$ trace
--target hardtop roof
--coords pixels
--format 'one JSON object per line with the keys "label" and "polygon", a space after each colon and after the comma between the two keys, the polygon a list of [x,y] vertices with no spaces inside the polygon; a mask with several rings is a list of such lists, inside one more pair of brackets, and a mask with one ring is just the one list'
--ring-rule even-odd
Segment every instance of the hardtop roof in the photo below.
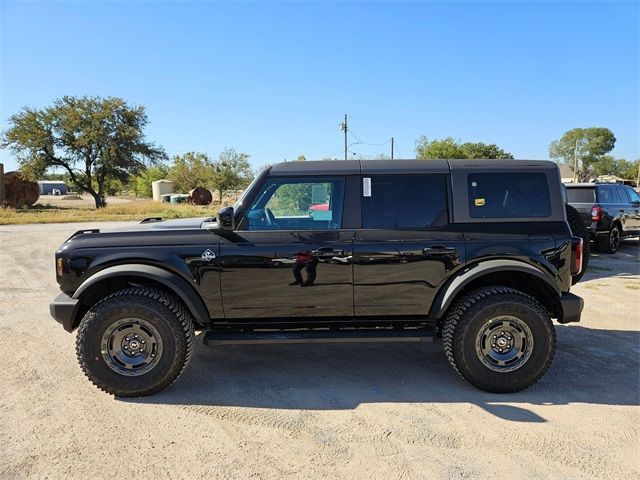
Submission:
{"label": "hardtop roof", "polygon": [[557,165],[553,161],[539,160],[500,160],[492,159],[482,160],[460,159],[453,160],[435,159],[424,160],[408,159],[400,159],[398,160],[332,160],[310,161],[297,161],[285,162],[273,165],[270,170],[271,176],[304,175],[325,175],[388,174],[435,173],[445,173],[453,170],[474,168],[493,169],[510,169],[523,167],[548,168],[558,169]]}

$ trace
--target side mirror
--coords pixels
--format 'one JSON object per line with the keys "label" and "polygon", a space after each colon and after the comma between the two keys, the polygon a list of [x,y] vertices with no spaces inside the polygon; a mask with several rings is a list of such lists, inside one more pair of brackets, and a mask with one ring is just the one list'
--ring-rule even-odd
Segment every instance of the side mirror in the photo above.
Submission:
{"label": "side mirror", "polygon": [[219,210],[217,220],[218,218],[218,224],[221,230],[232,231],[236,229],[234,211],[233,207],[225,207]]}

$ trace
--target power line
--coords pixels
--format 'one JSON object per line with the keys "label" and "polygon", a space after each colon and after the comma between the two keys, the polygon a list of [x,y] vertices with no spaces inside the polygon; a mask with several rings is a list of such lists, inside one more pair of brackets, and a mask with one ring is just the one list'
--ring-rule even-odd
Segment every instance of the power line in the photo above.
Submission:
{"label": "power line", "polygon": [[391,141],[390,139],[385,142],[381,143],[372,143],[366,142],[359,138],[349,127],[348,130],[352,135],[354,137],[362,144],[370,146],[381,146],[389,144]]}

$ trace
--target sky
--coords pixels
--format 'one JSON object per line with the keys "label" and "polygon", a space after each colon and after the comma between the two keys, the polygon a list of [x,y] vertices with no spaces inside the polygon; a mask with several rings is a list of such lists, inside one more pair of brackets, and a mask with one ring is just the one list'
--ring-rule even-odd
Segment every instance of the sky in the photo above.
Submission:
{"label": "sky", "polygon": [[[614,156],[629,159],[640,158],[640,2],[505,2],[231,2],[183,1],[41,2],[0,0],[0,131],[9,128],[8,118],[25,106],[43,108],[64,95],[115,96],[146,107],[149,120],[146,138],[163,146],[169,155],[201,150],[215,157],[226,146],[248,153],[253,167],[297,158],[343,157],[343,135],[338,124],[349,114],[349,156],[370,157],[390,151],[389,139],[395,137],[395,158],[414,158],[415,141],[423,134],[431,139],[450,136],[459,140],[495,143],[518,158],[548,159],[548,145],[572,127],[610,127],[617,139]],[[0,150],[6,172],[16,168],[16,161],[8,150]]]}

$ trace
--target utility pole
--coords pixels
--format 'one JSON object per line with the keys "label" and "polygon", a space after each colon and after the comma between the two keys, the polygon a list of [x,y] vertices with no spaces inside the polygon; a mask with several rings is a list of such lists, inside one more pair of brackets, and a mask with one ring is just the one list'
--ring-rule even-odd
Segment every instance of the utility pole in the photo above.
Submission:
{"label": "utility pole", "polygon": [[391,160],[395,159],[394,158],[394,137],[391,137]]}
{"label": "utility pole", "polygon": [[578,139],[576,139],[576,142],[574,152],[574,178],[573,180],[575,184],[577,181],[577,173],[578,163],[577,159],[578,145]]}
{"label": "utility pole", "polygon": [[347,136],[348,128],[347,117],[347,113],[346,115],[345,113],[344,122],[340,124],[340,129],[344,131],[344,160],[348,160],[348,155]]}

